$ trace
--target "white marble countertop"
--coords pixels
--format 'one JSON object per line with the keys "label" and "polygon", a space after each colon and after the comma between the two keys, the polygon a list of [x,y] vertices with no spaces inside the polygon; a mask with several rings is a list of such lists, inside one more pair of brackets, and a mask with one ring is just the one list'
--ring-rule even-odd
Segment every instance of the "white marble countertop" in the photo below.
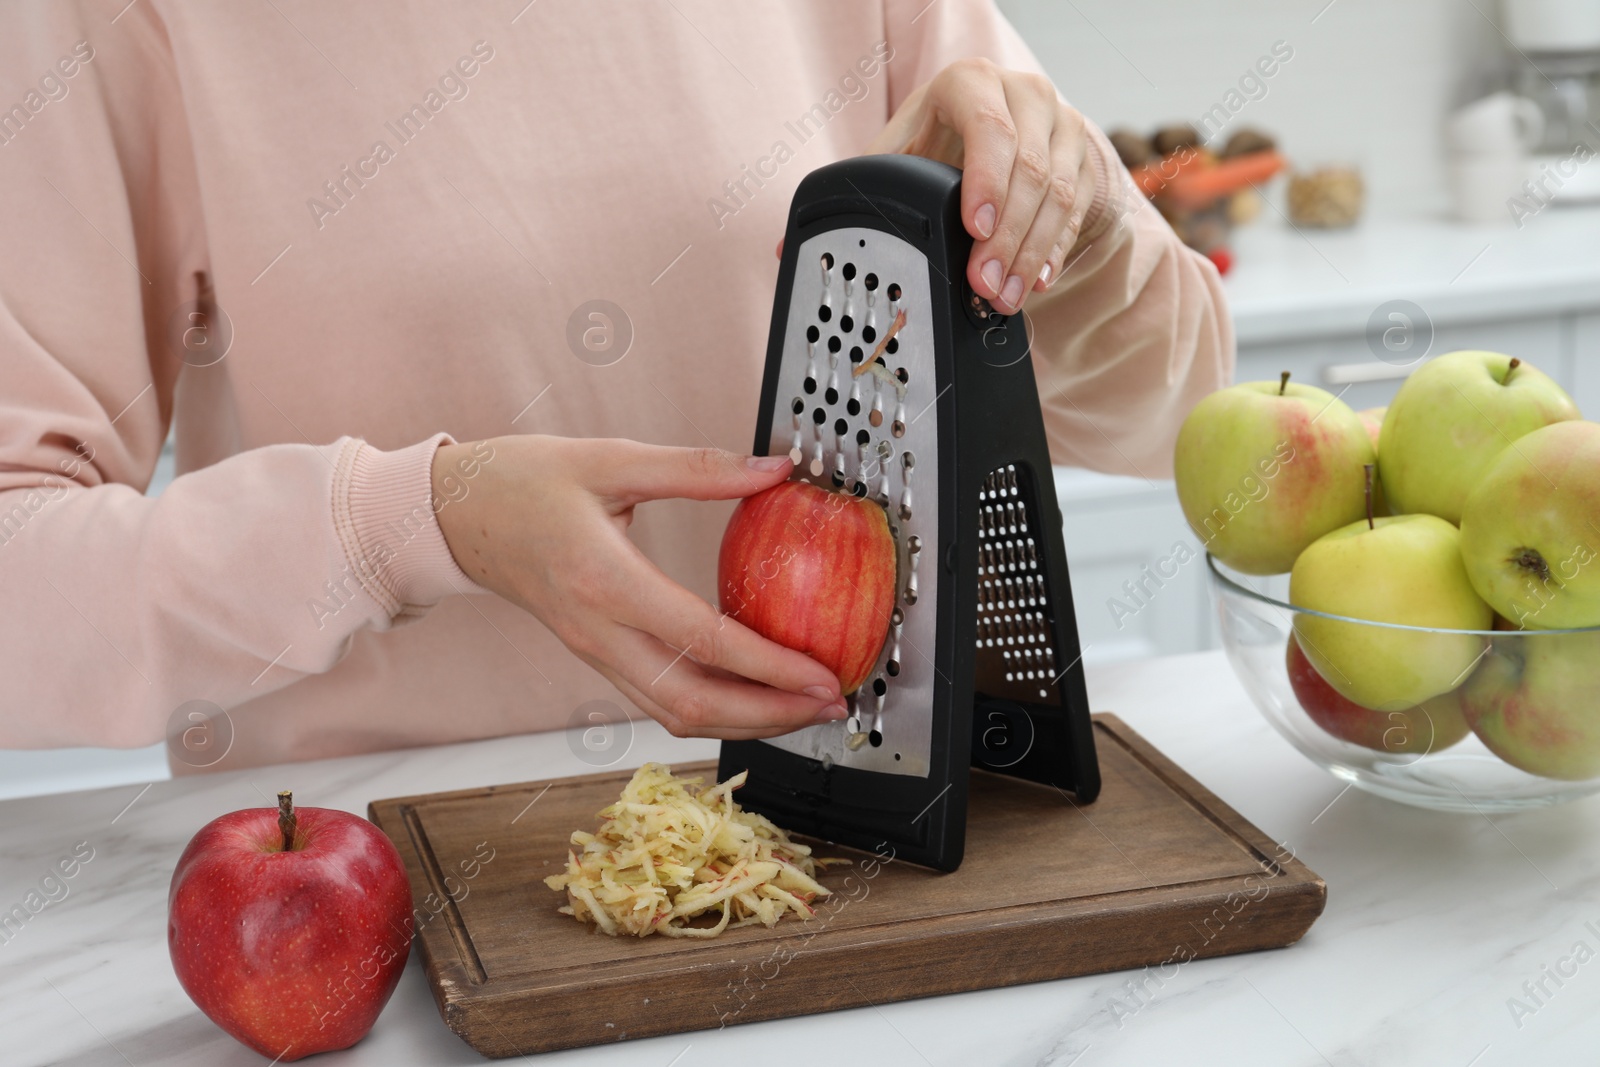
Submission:
{"label": "white marble countertop", "polygon": [[[1344,788],[1284,743],[1254,710],[1219,652],[1090,670],[1092,704],[1117,713],[1268,834],[1289,846],[1329,883],[1328,909],[1301,943],[1286,950],[1191,962],[1162,987],[1135,999],[1127,972],[1006,988],[551,1054],[541,1063],[654,1067],[700,1063],[944,1065],[1081,1065],[1188,1063],[1259,1065],[1397,1064],[1483,1067],[1596,1063],[1600,1037],[1600,915],[1600,800],[1492,819],[1415,811]],[[220,1033],[189,1001],[174,979],[165,944],[166,889],[180,848],[205,821],[292,787],[305,803],[362,812],[373,798],[587,772],[562,734],[545,734],[11,801],[0,804],[0,911],[7,910],[80,841],[95,855],[69,883],[71,895],[38,913],[0,947],[0,1065],[262,1065],[267,1061]],[[335,1065],[464,1065],[484,1062],[444,1027],[414,957],[394,997],[365,1042],[314,1062]],[[676,740],[645,723],[624,764],[709,758],[715,743]],[[1533,1010],[1514,1020],[1507,1001],[1514,996]],[[1580,966],[1571,954],[1578,941],[1589,945]]]}
{"label": "white marble countertop", "polygon": [[1407,299],[1424,309],[1436,326],[1549,315],[1600,307],[1600,208],[1553,206],[1526,221],[1524,227],[1467,224],[1440,219],[1367,219],[1351,230],[1295,229],[1269,209],[1260,219],[1233,232],[1235,266],[1224,283],[1241,346],[1320,336],[1362,334],[1374,309],[1389,300]]}

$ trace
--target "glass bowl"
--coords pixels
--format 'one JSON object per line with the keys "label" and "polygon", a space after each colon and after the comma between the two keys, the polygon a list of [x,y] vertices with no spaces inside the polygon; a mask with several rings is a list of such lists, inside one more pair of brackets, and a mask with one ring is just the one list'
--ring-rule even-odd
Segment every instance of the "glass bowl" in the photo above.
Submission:
{"label": "glass bowl", "polygon": [[[1374,794],[1424,808],[1481,813],[1540,808],[1600,792],[1600,629],[1452,631],[1366,622],[1295,608],[1288,603],[1288,575],[1257,577],[1236,572],[1207,554],[1210,582],[1227,657],[1250,697],[1273,727],[1304,755],[1340,779]],[[1387,657],[1390,676],[1421,664],[1420,675],[1451,676],[1459,683],[1452,692],[1408,709],[1371,711],[1343,699],[1310,664],[1305,645],[1321,641],[1323,669],[1332,677],[1342,660],[1360,684],[1371,681],[1371,664]],[[1296,650],[1288,648],[1298,628],[1307,635]]]}

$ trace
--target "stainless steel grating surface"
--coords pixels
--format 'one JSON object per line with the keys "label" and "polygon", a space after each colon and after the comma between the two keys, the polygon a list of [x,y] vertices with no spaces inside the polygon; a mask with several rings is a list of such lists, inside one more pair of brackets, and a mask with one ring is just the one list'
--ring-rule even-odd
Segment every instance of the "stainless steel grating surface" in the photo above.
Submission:
{"label": "stainless steel grating surface", "polygon": [[[938,572],[929,546],[937,544],[939,459],[934,402],[936,398],[929,266],[926,257],[905,241],[875,229],[850,227],[832,230],[807,240],[798,251],[768,451],[793,457],[799,478],[875,500],[886,508],[899,553],[897,603],[885,647],[866,683],[851,700],[853,715],[844,722],[813,727],[766,742],[798,754],[852,768],[922,777],[929,774]],[[906,319],[885,345],[900,313]]]}

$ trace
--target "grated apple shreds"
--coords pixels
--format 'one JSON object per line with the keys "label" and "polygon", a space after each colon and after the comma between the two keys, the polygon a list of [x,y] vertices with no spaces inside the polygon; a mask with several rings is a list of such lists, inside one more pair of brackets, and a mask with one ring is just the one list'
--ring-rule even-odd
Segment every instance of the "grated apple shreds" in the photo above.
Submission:
{"label": "grated apple shreds", "polygon": [[[725,929],[758,923],[771,927],[790,911],[806,919],[815,912],[811,902],[830,893],[813,877],[820,868],[850,861],[814,858],[808,846],[790,840],[785,832],[763,816],[742,810],[730,794],[746,781],[747,771],[706,789],[699,778],[677,778],[665,764],[647,763],[634,774],[618,801],[598,813],[603,822],[597,833],[574,831],[566,872],[544,879],[549,889],[567,892],[568,904],[558,909],[611,935],[715,937]],[[721,909],[715,927],[692,927],[693,919]]]}

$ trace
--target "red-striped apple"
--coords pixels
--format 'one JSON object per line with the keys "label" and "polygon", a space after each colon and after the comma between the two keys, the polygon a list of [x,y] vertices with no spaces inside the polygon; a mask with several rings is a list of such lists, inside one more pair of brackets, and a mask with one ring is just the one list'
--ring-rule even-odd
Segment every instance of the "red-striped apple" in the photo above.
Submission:
{"label": "red-striped apple", "polygon": [[1470,579],[1480,595],[1514,625],[1544,629],[1570,629],[1600,625],[1600,424],[1570,420],[1539,429],[1518,439],[1514,447],[1503,450],[1468,497],[1461,521],[1461,549]]}
{"label": "red-striped apple", "polygon": [[826,490],[802,481],[786,481],[739,501],[725,531],[719,555],[718,580],[720,606],[730,617],[772,641],[807,654],[836,672],[845,695],[855,691],[871,672],[886,639],[896,598],[897,548],[882,506],[869,500]]}
{"label": "red-striped apple", "polygon": [[1527,632],[1495,637],[1491,652],[1461,690],[1462,710],[1479,739],[1504,761],[1529,773],[1555,779],[1580,780],[1600,776],[1600,714],[1594,698],[1600,686],[1600,632],[1554,633]]}
{"label": "red-striped apple", "polygon": [[1174,465],[1178,497],[1188,524],[1214,556],[1231,567],[1251,575],[1288,572],[1301,550],[1324,534],[1352,522],[1365,513],[1363,465],[1374,463],[1372,443],[1359,418],[1346,404],[1321,389],[1290,382],[1286,373],[1281,381],[1244,383],[1206,396],[1186,417],[1177,439]]}

